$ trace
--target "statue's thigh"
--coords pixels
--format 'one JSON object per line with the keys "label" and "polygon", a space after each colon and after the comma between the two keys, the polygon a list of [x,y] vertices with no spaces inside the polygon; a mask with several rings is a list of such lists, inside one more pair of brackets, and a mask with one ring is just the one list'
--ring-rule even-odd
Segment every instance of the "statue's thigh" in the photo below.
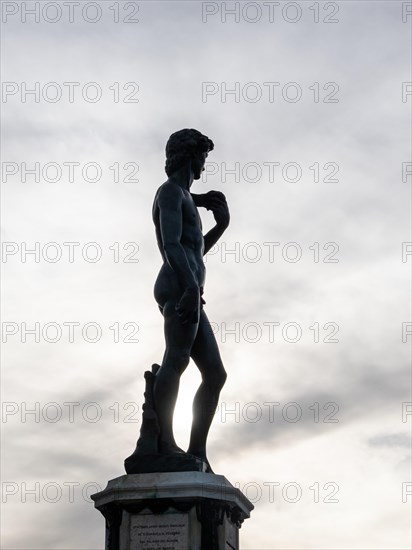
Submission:
{"label": "statue's thigh", "polygon": [[175,309],[176,301],[173,299],[167,302],[163,308],[165,338],[167,351],[180,352],[180,353],[190,355],[192,347],[195,341],[198,330],[198,323],[187,323],[183,324]]}
{"label": "statue's thigh", "polygon": [[215,336],[212,329],[206,314],[202,308],[200,315],[199,325],[195,340],[192,347],[191,356],[202,373],[211,373],[209,371],[222,370],[223,366]]}

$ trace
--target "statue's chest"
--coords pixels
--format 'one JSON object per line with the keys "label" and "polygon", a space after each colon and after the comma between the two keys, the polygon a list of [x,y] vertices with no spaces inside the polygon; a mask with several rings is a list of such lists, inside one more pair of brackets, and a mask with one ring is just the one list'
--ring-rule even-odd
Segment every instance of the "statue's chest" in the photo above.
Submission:
{"label": "statue's chest", "polygon": [[201,220],[196,206],[192,200],[188,200],[183,202],[182,209],[182,217],[183,225],[187,227],[201,231],[202,227]]}

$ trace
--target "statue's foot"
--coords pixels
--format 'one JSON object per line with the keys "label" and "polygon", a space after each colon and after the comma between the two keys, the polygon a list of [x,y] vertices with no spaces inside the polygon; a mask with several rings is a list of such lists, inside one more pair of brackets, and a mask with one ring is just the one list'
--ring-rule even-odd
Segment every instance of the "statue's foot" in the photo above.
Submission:
{"label": "statue's foot", "polygon": [[163,441],[159,441],[159,452],[162,454],[186,454],[184,450],[177,446],[176,443],[172,442]]}
{"label": "statue's foot", "polygon": [[206,469],[206,473],[209,473],[214,474],[214,471],[213,471],[207,458],[202,458],[202,460],[206,463],[207,467]]}
{"label": "statue's foot", "polygon": [[192,452],[189,448],[187,452],[187,453],[200,459],[204,462],[206,463],[206,473],[210,473],[214,474],[213,470],[212,469],[205,453]]}

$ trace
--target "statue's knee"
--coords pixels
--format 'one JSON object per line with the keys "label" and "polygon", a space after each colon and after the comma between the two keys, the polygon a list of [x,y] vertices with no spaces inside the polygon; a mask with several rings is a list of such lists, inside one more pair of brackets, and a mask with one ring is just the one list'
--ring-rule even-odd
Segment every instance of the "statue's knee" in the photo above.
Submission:
{"label": "statue's knee", "polygon": [[223,387],[227,379],[227,373],[223,367],[222,366],[222,370],[220,372],[218,379],[219,379],[219,383],[220,389]]}
{"label": "statue's knee", "polygon": [[225,370],[222,365],[222,368],[217,371],[214,372],[212,376],[210,376],[206,382],[210,386],[212,387],[214,391],[220,391],[224,385],[226,381],[227,377],[227,374]]}
{"label": "statue's knee", "polygon": [[182,374],[188,365],[190,360],[190,356],[189,353],[187,353],[181,352],[170,357],[170,362],[175,371],[180,375]]}

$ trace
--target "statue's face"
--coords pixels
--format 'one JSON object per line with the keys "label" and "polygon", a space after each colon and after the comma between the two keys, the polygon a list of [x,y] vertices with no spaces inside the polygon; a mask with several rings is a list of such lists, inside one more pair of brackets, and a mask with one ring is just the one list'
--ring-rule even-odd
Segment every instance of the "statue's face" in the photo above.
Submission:
{"label": "statue's face", "polygon": [[200,153],[193,158],[192,161],[192,168],[194,175],[194,179],[196,180],[200,179],[202,171],[204,171],[204,167],[205,161],[208,155],[208,153],[204,152],[205,153]]}

